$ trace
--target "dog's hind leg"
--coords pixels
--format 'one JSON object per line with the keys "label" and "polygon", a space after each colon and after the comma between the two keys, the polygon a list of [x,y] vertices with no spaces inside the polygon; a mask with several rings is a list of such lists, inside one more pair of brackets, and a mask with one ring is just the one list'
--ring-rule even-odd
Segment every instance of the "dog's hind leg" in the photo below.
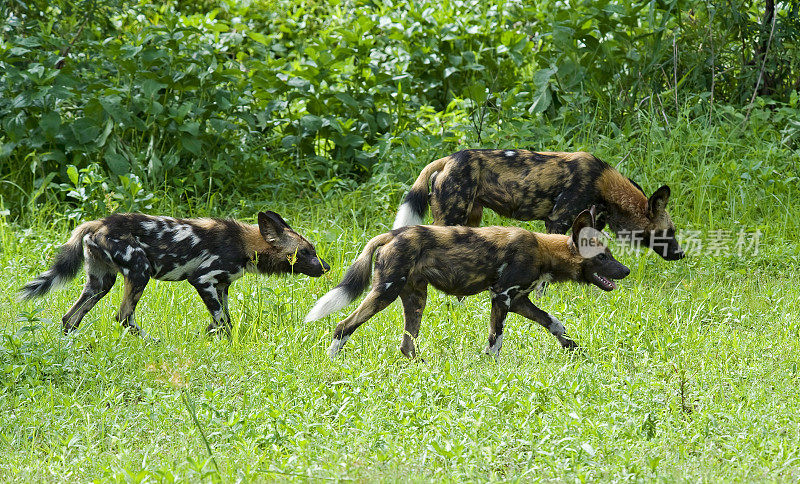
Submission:
{"label": "dog's hind leg", "polygon": [[476,164],[467,159],[447,166],[442,173],[438,174],[431,187],[430,206],[434,225],[467,225],[471,222],[479,223],[483,208],[476,204],[475,198],[477,194],[479,169]]}
{"label": "dog's hind leg", "polygon": [[341,349],[352,334],[358,327],[380,311],[384,309],[399,296],[405,284],[405,280],[401,282],[380,282],[373,284],[373,287],[355,311],[346,318],[338,323],[334,331],[333,340],[328,350],[328,354],[330,358],[334,358],[339,353]]}
{"label": "dog's hind leg", "polygon": [[405,325],[404,332],[400,348],[403,355],[409,358],[415,358],[417,351],[417,346],[416,342],[418,337],[423,312],[425,308],[427,300],[427,284],[423,283],[417,285],[407,284],[400,295],[403,307]]}
{"label": "dog's hind leg", "polygon": [[116,320],[121,323],[123,327],[128,329],[131,334],[138,335],[146,338],[148,336],[135,322],[135,309],[149,280],[149,275],[140,273],[136,274],[129,272],[124,278],[124,293],[120,308],[116,316]]}
{"label": "dog's hind leg", "polygon": [[87,277],[83,291],[78,299],[63,317],[62,324],[64,335],[77,329],[85,315],[91,310],[94,305],[108,293],[113,286],[116,280],[116,274],[90,258],[86,258],[86,269]]}
{"label": "dog's hind leg", "polygon": [[147,334],[135,323],[135,309],[150,278],[152,271],[151,265],[143,248],[133,240],[122,240],[103,237],[96,240],[103,251],[113,262],[124,277],[124,289],[123,298],[115,318],[120,323],[133,334],[148,338]]}
{"label": "dog's hind leg", "polygon": [[107,294],[115,283],[117,267],[111,259],[108,251],[104,250],[96,241],[103,242],[104,238],[99,239],[95,236],[88,235],[83,238],[82,243],[84,258],[84,263],[87,279],[82,294],[62,319],[63,330],[65,334],[75,330],[80,324],[85,315],[93,308],[95,304]]}
{"label": "dog's hind leg", "polygon": [[527,295],[521,295],[514,300],[511,306],[511,311],[536,322],[547,329],[551,334],[557,338],[562,347],[569,349],[577,348],[577,344],[566,336],[566,330],[564,326],[558,319],[537,307],[530,301]]}

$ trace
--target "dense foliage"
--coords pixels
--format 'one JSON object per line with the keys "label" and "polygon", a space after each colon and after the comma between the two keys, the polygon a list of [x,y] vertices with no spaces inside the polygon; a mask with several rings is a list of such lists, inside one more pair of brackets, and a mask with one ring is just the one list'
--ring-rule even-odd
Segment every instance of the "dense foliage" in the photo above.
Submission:
{"label": "dense foliage", "polygon": [[746,116],[740,121],[723,112],[721,117],[736,124],[748,119],[753,105],[787,109],[770,120],[791,149],[797,149],[797,94],[800,81],[800,2],[726,1],[718,4],[686,0],[650,2],[583,1],[576,4],[551,0],[494,3],[458,0],[300,2],[296,0],[146,3],[123,0],[10,1],[2,7],[0,66],[0,188],[3,204],[20,214],[46,197],[68,202],[91,215],[114,209],[146,209],[154,193],[163,193],[184,203],[221,194],[259,195],[275,188],[324,192],[334,187],[351,189],[379,172],[411,173],[431,155],[442,155],[460,145],[566,149],[588,122],[602,122],[608,135],[624,124],[641,130],[635,115],[644,109],[667,128],[681,116],[716,123],[720,104]]}

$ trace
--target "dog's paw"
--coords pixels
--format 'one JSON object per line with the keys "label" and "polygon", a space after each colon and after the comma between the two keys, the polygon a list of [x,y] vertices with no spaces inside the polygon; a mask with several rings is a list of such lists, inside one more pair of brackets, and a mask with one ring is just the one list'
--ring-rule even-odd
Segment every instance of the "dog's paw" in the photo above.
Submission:
{"label": "dog's paw", "polygon": [[569,338],[563,337],[560,341],[561,344],[564,349],[571,350],[575,350],[579,348],[579,345]]}

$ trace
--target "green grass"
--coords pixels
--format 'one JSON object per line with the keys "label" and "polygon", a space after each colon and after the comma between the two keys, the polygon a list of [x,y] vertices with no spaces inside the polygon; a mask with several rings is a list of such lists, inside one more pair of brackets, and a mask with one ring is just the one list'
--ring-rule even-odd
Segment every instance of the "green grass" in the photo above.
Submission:
{"label": "green grass", "polygon": [[[696,230],[761,228],[760,254],[743,257],[701,254],[671,264],[650,253],[619,255],[633,271],[614,293],[572,284],[553,285],[536,304],[560,318],[583,350],[567,353],[538,324],[510,315],[501,356],[497,361],[480,353],[486,345],[489,305],[486,294],[468,298],[461,304],[431,288],[419,342],[425,363],[400,357],[401,310],[397,302],[362,326],[347,344],[343,357],[332,363],[325,354],[333,327],[346,311],[306,325],[301,320],[317,298],[334,286],[368,239],[390,227],[400,191],[381,192],[380,185],[320,199],[240,205],[215,213],[253,219],[257,208],[272,208],[312,241],[334,270],[326,278],[246,276],[231,287],[231,309],[236,331],[231,341],[203,336],[209,315],[189,284],[151,281],[137,309],[137,323],[162,341],[155,345],[121,332],[111,321],[122,296],[121,283],[89,313],[76,335],[61,336],[60,317],[78,296],[84,277],[36,302],[20,304],[12,300],[15,290],[45,267],[70,230],[52,206],[15,224],[0,219],[0,284],[4,289],[0,301],[0,481],[115,481],[232,480],[481,481],[796,481],[800,475],[800,310],[798,226],[797,188],[754,168],[750,181],[732,177],[758,160],[775,167],[786,153],[774,144],[733,143],[724,132],[693,132],[690,124],[679,141],[651,136],[620,167],[651,191],[664,181],[674,186],[669,208],[678,227]],[[598,148],[611,163],[628,141]],[[520,224],[541,230],[542,223],[524,224],[487,215],[485,223]],[[740,169],[729,166],[738,149]]]}

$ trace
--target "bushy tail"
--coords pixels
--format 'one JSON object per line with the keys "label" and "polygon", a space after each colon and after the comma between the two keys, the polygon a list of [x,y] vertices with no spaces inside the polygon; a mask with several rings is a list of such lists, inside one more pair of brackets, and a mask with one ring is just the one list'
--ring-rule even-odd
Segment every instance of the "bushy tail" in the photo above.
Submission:
{"label": "bushy tail", "polygon": [[86,234],[96,230],[99,225],[99,221],[92,221],[79,225],[72,233],[71,237],[60,249],[51,268],[38,276],[20,289],[17,295],[17,299],[22,301],[43,296],[51,290],[63,285],[78,275],[84,258],[82,243],[83,238]]}
{"label": "bushy tail", "polygon": [[342,281],[334,288],[317,301],[305,318],[305,323],[317,320],[343,308],[350,303],[364,291],[369,283],[372,270],[372,261],[373,255],[377,248],[386,244],[392,240],[394,236],[392,233],[385,233],[371,239],[356,260],[347,271]]}
{"label": "bushy tail", "polygon": [[429,180],[434,173],[441,170],[450,157],[446,157],[434,161],[429,164],[423,169],[413,185],[399,208],[393,225],[393,229],[411,225],[417,225],[421,224],[427,211],[429,203],[428,199],[429,195]]}

